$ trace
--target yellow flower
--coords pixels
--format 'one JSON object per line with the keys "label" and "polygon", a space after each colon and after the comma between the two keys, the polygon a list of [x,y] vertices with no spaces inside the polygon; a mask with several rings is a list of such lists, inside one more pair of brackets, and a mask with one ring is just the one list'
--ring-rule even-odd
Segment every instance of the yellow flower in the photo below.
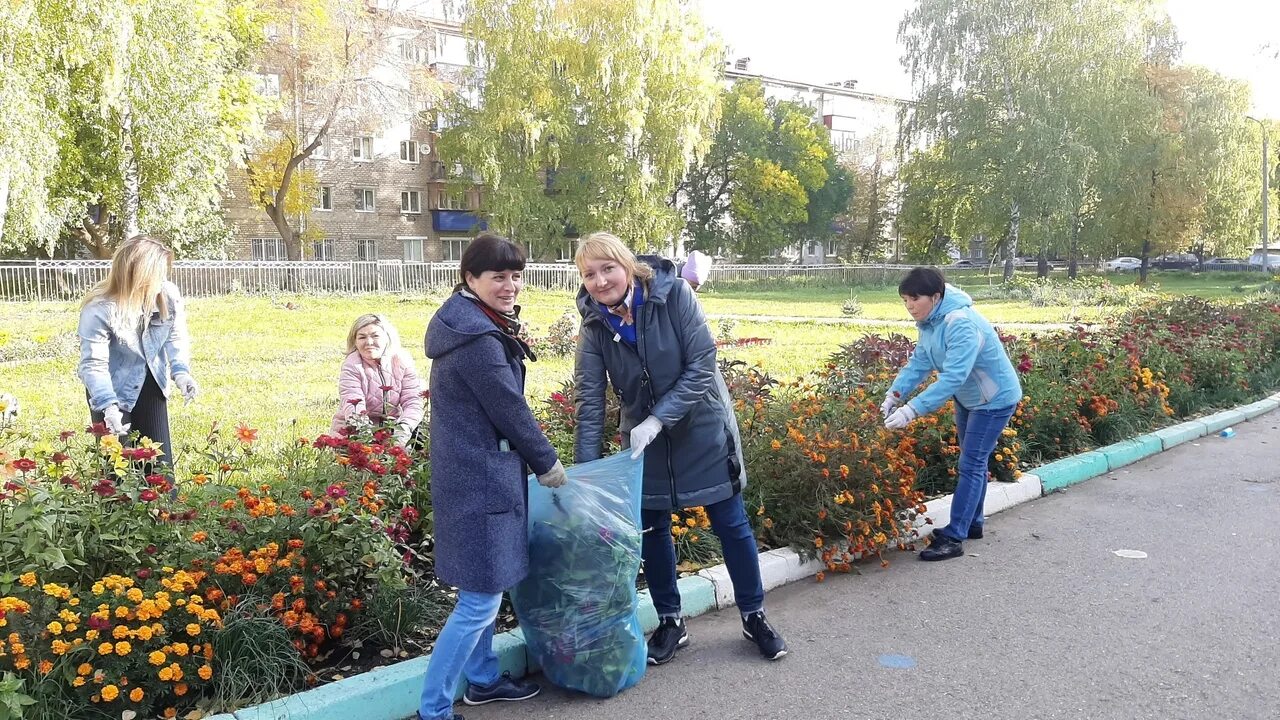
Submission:
{"label": "yellow flower", "polygon": [[121,641],[116,643],[115,648],[115,654],[122,656],[128,655],[131,651],[132,647],[130,643],[126,641]]}
{"label": "yellow flower", "polygon": [[51,650],[56,655],[63,655],[74,646],[59,639],[54,639],[51,644]]}
{"label": "yellow flower", "polygon": [[129,694],[129,698],[132,702],[137,703],[141,702],[143,699],[145,694],[142,688],[135,687]]}
{"label": "yellow flower", "polygon": [[112,633],[113,637],[118,640],[123,640],[129,636],[129,629],[123,625],[118,625],[113,628]]}
{"label": "yellow flower", "polygon": [[63,600],[68,599],[71,595],[70,589],[56,583],[47,583],[42,587],[43,592],[48,596]]}
{"label": "yellow flower", "polygon": [[46,626],[49,632],[54,635],[60,635],[63,631],[63,627],[61,623],[55,620],[51,622]]}
{"label": "yellow flower", "polygon": [[93,669],[91,665],[87,663],[83,663],[78,666],[77,670],[77,674],[81,676],[86,676],[92,673]]}
{"label": "yellow flower", "polygon": [[164,652],[157,650],[150,653],[147,660],[153,665],[158,666],[164,665],[167,660],[167,657]]}
{"label": "yellow flower", "polygon": [[101,696],[105,702],[111,702],[118,698],[119,694],[119,689],[114,683],[103,687],[101,691]]}
{"label": "yellow flower", "polygon": [[172,651],[180,657],[184,657],[188,655],[189,651],[189,646],[185,643],[180,642],[172,644]]}
{"label": "yellow flower", "polygon": [[205,664],[198,669],[198,674],[201,679],[207,681],[211,679],[213,674],[212,666]]}
{"label": "yellow flower", "polygon": [[172,679],[173,673],[171,666],[167,666],[162,668],[158,672],[158,678],[162,681],[168,682]]}
{"label": "yellow flower", "polygon": [[75,677],[71,684],[75,687],[79,687],[83,686],[86,682],[85,677]]}
{"label": "yellow flower", "polygon": [[781,449],[781,445],[780,441],[775,439],[771,443],[771,447],[774,451]]}
{"label": "yellow flower", "polygon": [[127,599],[136,604],[142,601],[144,596],[143,591],[137,588],[129,589],[126,594]]}
{"label": "yellow flower", "polygon": [[195,623],[189,623],[185,629],[187,634],[191,636],[198,636],[201,632],[201,626]]}
{"label": "yellow flower", "polygon": [[114,645],[109,642],[105,642],[99,645],[98,652],[101,655],[111,655],[114,651]]}
{"label": "yellow flower", "polygon": [[19,583],[23,586],[28,588],[33,587],[37,584],[37,579],[34,572],[28,572],[19,576]]}
{"label": "yellow flower", "polygon": [[38,669],[41,674],[47,675],[53,668],[53,663],[46,659],[40,662]]}

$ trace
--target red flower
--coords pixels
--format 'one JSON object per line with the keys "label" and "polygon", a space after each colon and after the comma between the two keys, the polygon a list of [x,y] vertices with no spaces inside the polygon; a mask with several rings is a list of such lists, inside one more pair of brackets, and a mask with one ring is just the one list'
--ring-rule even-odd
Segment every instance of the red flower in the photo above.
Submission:
{"label": "red flower", "polygon": [[420,396],[424,399],[429,399],[430,397],[430,393],[429,389],[421,391]]}
{"label": "red flower", "polygon": [[153,571],[149,568],[142,568],[136,571],[136,576],[140,579],[146,580],[151,577]]}
{"label": "red flower", "polygon": [[65,442],[75,435],[73,431],[61,431],[58,437],[61,442]]}
{"label": "red flower", "polygon": [[408,523],[415,523],[420,517],[420,512],[414,507],[407,506],[402,509],[400,515],[403,520]]}
{"label": "red flower", "polygon": [[348,495],[348,491],[342,486],[335,484],[331,484],[326,489],[326,494],[335,499],[346,497]]}
{"label": "red flower", "polygon": [[364,402],[360,399],[351,399],[347,401],[349,405],[356,406]]}
{"label": "red flower", "polygon": [[114,496],[116,493],[116,485],[110,480],[102,478],[92,486],[92,491],[102,497],[107,498]]}
{"label": "red flower", "polygon": [[153,490],[147,489],[142,491],[139,495],[140,500],[146,502],[150,502],[155,500],[160,496]]}
{"label": "red flower", "polygon": [[103,437],[111,433],[106,428],[105,422],[99,422],[89,425],[86,429],[86,431],[98,437]]}
{"label": "red flower", "polygon": [[55,452],[51,457],[51,461],[55,464],[60,465],[65,462],[69,459],[69,455],[65,453],[59,452]]}
{"label": "red flower", "polygon": [[37,466],[34,460],[24,457],[12,462],[13,467],[21,472],[29,472],[35,469]]}

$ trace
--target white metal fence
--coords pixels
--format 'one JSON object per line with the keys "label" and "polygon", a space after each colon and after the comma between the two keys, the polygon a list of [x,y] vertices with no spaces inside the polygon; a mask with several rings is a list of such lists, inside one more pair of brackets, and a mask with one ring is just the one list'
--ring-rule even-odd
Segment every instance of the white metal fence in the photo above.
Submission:
{"label": "white metal fence", "polygon": [[[176,261],[172,278],[186,296],[212,296],[234,293],[269,293],[278,292],[355,294],[370,293],[411,293],[450,288],[459,281],[458,262],[407,263],[398,261],[345,262],[247,261]],[[71,300],[81,298],[94,284],[106,276],[110,264],[107,260],[0,261],[0,300]],[[872,284],[894,282],[910,266],[888,265],[833,265],[811,266],[783,265],[713,265],[710,284],[770,281],[804,283]],[[571,264],[530,264],[524,270],[526,286],[544,289],[574,290],[581,284],[577,268]]]}

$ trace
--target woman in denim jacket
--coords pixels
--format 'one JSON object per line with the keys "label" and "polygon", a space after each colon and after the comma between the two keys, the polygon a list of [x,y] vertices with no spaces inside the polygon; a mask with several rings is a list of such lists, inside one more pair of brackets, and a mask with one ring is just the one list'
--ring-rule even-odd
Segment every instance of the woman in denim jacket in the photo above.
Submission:
{"label": "woman in denim jacket", "polygon": [[189,340],[181,295],[177,287],[167,280],[174,253],[156,238],[140,234],[123,242],[114,254],[108,275],[84,297],[78,328],[82,355],[76,372],[86,387],[92,423],[104,423],[109,432],[122,436],[132,431],[161,445],[162,461],[172,465],[173,458],[167,409],[168,379],[172,380],[188,402],[195,397],[198,387],[190,372]]}

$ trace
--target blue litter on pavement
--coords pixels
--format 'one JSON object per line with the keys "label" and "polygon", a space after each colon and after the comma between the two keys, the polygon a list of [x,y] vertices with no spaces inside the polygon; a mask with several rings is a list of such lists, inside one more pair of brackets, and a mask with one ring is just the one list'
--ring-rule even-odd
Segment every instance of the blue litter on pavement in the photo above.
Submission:
{"label": "blue litter on pavement", "polygon": [[1230,438],[1235,436],[1236,433],[1233,427],[1228,427],[1220,431],[1219,435],[1223,438]]}
{"label": "blue litter on pavement", "polygon": [[916,662],[911,656],[892,654],[885,654],[878,657],[879,664],[883,667],[894,669],[912,669],[916,667]]}

